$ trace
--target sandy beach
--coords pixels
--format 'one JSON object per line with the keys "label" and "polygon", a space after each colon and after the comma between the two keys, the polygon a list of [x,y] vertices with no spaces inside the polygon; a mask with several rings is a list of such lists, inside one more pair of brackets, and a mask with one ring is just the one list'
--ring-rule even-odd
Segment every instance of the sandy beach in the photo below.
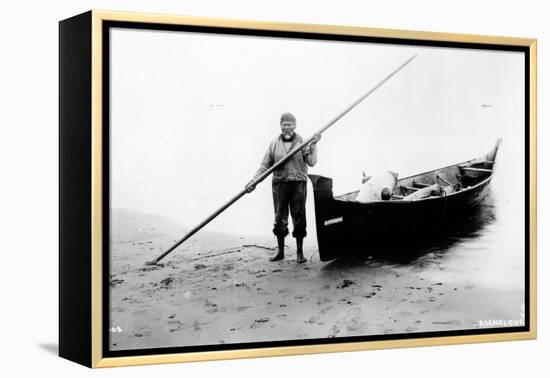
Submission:
{"label": "sandy beach", "polygon": [[166,219],[127,211],[118,211],[112,228],[110,277],[111,299],[110,348],[114,350],[321,338],[472,329],[491,325],[483,321],[509,322],[517,326],[521,320],[521,306],[525,300],[523,290],[513,285],[503,285],[497,288],[484,284],[475,273],[465,276],[452,267],[456,263],[436,254],[428,254],[409,264],[398,264],[376,260],[320,262],[316,250],[310,247],[305,250],[307,264],[296,264],[294,239],[287,238],[286,260],[270,263],[267,258],[274,253],[276,242],[271,238],[256,238],[201,231],[165,259],[160,266],[144,266],[145,262],[159,256],[184,230]]}

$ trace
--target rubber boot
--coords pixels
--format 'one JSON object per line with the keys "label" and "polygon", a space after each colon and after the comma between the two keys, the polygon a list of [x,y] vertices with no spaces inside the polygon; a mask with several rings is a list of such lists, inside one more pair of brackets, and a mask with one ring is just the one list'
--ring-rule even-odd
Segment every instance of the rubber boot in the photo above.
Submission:
{"label": "rubber boot", "polygon": [[269,259],[269,261],[276,261],[284,259],[284,237],[279,237],[278,235],[277,239],[278,243],[278,250],[277,254]]}
{"label": "rubber boot", "polygon": [[303,252],[303,238],[296,238],[297,248],[297,262],[300,263],[304,263],[308,260],[304,257]]}

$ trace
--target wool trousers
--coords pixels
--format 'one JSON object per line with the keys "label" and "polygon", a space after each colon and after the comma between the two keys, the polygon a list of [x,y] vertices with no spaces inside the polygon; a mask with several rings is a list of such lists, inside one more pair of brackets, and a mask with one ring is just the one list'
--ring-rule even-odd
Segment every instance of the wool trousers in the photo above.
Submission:
{"label": "wool trousers", "polygon": [[272,184],[274,211],[275,216],[273,232],[277,237],[283,237],[287,236],[289,232],[288,227],[288,220],[289,210],[293,223],[293,231],[292,235],[296,238],[303,238],[307,235],[306,228],[306,215],[305,206],[307,194],[307,181],[287,181],[285,182],[276,182]]}

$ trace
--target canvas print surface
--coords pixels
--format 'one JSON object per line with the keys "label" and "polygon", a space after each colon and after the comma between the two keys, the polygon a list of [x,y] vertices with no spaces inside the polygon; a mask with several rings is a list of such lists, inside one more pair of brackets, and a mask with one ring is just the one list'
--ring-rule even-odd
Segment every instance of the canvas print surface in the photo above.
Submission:
{"label": "canvas print surface", "polygon": [[[111,351],[218,345],[227,346],[263,342],[318,340],[388,335],[395,336],[455,331],[486,330],[525,326],[526,191],[525,58],[524,52],[375,43],[123,28],[110,28],[109,83],[109,269],[108,344]],[[261,183],[250,186],[248,192],[155,265],[148,265],[285,155],[316,134],[313,140]],[[322,134],[317,132],[414,54],[415,58]]]}

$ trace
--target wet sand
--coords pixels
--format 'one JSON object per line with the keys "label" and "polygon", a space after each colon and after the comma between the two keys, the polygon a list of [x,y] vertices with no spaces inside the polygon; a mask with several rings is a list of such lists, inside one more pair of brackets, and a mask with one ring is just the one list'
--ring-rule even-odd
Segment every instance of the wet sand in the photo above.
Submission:
{"label": "wet sand", "polygon": [[[524,301],[523,289],[513,285],[487,285],[475,275],[462,274],[452,267],[458,263],[436,253],[430,253],[406,264],[398,264],[376,260],[320,262],[315,247],[305,248],[306,264],[296,264],[294,239],[287,238],[286,260],[270,263],[267,258],[274,253],[276,242],[271,238],[255,238],[201,231],[166,258],[161,266],[144,266],[145,262],[156,257],[185,231],[169,221],[157,217],[118,210],[112,233],[110,278],[111,300],[110,348],[114,350],[303,339],[474,329],[481,327],[494,327],[501,320],[517,326],[521,320],[521,306]],[[498,321],[491,325],[479,321]]]}

